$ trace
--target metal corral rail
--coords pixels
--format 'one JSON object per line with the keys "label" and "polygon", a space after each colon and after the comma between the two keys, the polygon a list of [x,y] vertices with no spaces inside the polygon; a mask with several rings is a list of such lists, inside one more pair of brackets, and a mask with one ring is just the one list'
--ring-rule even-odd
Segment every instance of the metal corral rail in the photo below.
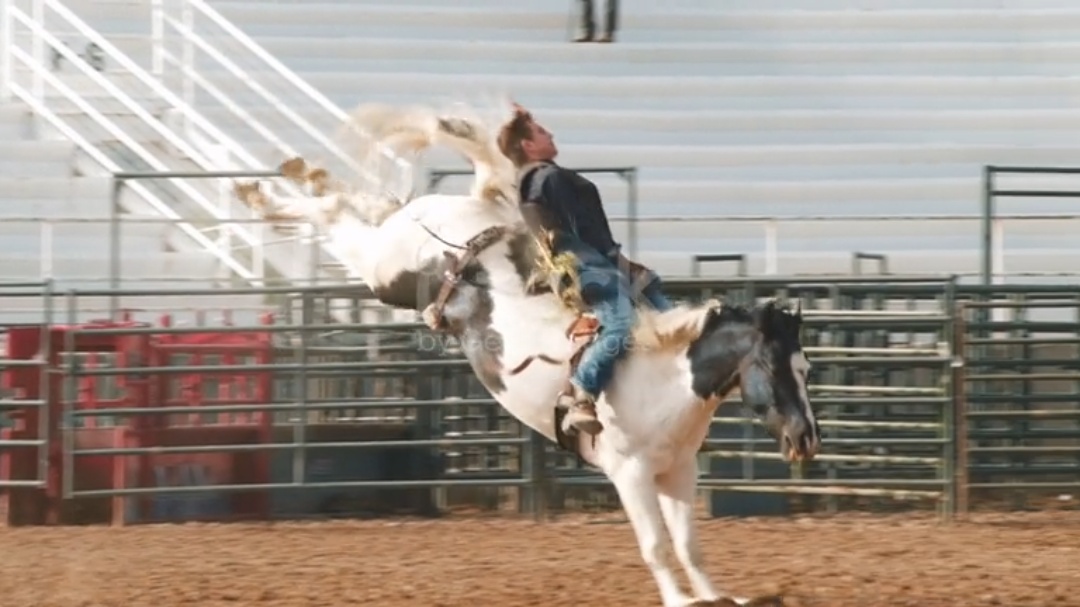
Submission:
{"label": "metal corral rail", "polygon": [[[50,425],[48,402],[49,385],[44,372],[39,372],[41,380],[36,387],[37,394],[30,394],[18,387],[0,384],[0,451],[24,448],[33,449],[36,462],[33,471],[25,470],[0,469],[0,489],[21,487],[40,488],[45,486],[48,469],[48,437]],[[41,300],[42,312],[41,331],[46,332],[53,321],[52,298],[53,286],[51,280],[36,282],[0,282],[0,292],[6,298]],[[44,371],[49,361],[48,341],[44,340],[47,349],[34,353],[34,357],[18,359],[6,357],[8,339],[5,332],[0,342],[0,376],[6,375],[6,371],[18,369],[36,369]]]}
{"label": "metal corral rail", "polygon": [[[480,388],[452,342],[434,341],[418,323],[334,323],[325,309],[332,301],[371,305],[370,294],[361,287],[285,287],[268,289],[70,292],[42,318],[42,326],[70,324],[52,352],[28,352],[2,364],[10,368],[61,360],[50,371],[60,389],[43,382],[38,395],[5,399],[4,408],[45,412],[22,435],[3,438],[29,441],[21,449],[35,449],[38,470],[9,489],[31,491],[45,483],[61,498],[113,498],[114,514],[132,498],[212,492],[233,495],[256,491],[308,496],[323,490],[412,491],[411,498],[446,508],[448,492],[512,490],[521,509],[540,513],[571,492],[610,493],[605,480],[524,430]],[[806,320],[803,340],[814,366],[811,381],[826,441],[823,455],[800,472],[780,462],[771,439],[763,440],[758,426],[746,422],[738,400],[722,405],[703,459],[703,484],[726,504],[751,496],[750,508],[783,510],[765,499],[836,509],[914,500],[936,504],[944,514],[968,509],[968,493],[1075,489],[1080,452],[1080,371],[1078,367],[1080,287],[963,285],[936,277],[827,277],[669,280],[665,287],[675,298],[697,300],[714,296],[742,303],[772,296],[801,300]],[[171,297],[187,308],[228,295],[256,294],[293,302],[289,311],[277,310],[272,323],[212,326],[155,326],[89,327],[76,324],[81,300],[120,295],[136,309],[139,297]],[[94,485],[80,484],[81,462],[212,456],[248,457],[253,469],[281,469],[261,479],[201,479],[183,486],[137,483]],[[214,415],[270,422],[270,430],[180,445],[125,440],[105,445],[79,445],[73,440],[92,418],[121,427],[146,427],[148,420],[200,417],[202,426],[225,425]],[[83,337],[111,337],[133,343],[173,344],[188,360],[127,357],[124,366],[103,367],[88,356],[69,356]],[[332,453],[351,453],[352,461],[409,468],[389,474],[332,475],[321,469]],[[225,337],[266,336],[266,359],[220,354]],[[48,283],[3,288],[5,295],[53,300]],[[86,392],[105,379],[116,383],[119,398],[88,403]],[[236,395],[234,390],[270,376],[273,389]],[[149,377],[163,383],[161,399],[137,387]],[[185,400],[169,390],[178,383],[204,396]],[[62,470],[47,469],[46,454],[62,455]],[[213,333],[217,341],[202,344],[196,337]]]}
{"label": "metal corral rail", "polygon": [[[498,437],[461,428],[462,411],[484,410],[489,417],[499,410],[490,397],[462,398],[462,380],[473,377],[464,359],[419,347],[421,325],[417,323],[338,323],[322,320],[328,300],[365,300],[366,289],[325,287],[217,290],[108,290],[130,302],[140,297],[173,297],[189,306],[203,296],[261,293],[300,299],[300,318],[281,313],[275,323],[213,326],[85,326],[72,322],[64,333],[60,368],[65,394],[58,415],[62,420],[62,498],[112,498],[114,522],[131,507],[123,498],[182,494],[274,492],[304,488],[305,495],[321,489],[430,489],[436,500],[449,487],[516,487],[531,483],[529,451],[520,448],[533,440],[516,424],[495,423],[502,428]],[[264,472],[261,481],[147,485],[146,475],[125,470],[124,462],[217,455],[248,454],[251,467]],[[371,470],[352,478],[319,473],[323,453],[344,451],[382,452],[369,458],[394,459],[386,453],[412,451],[399,478],[380,478]],[[88,357],[70,356],[88,336],[96,339],[153,340],[153,348],[128,354],[125,366],[88,364]],[[466,459],[489,447],[512,452],[514,464],[502,466],[503,474],[470,475]],[[132,429],[108,445],[87,445],[79,433],[95,418]],[[81,463],[113,461],[118,471],[110,486],[80,484]],[[266,357],[260,360],[262,350],[226,353],[227,336],[270,336]],[[229,393],[244,383],[261,383],[271,377],[275,388],[254,398],[206,397],[204,391]],[[128,399],[88,403],[86,393],[101,379],[116,383]],[[215,440],[162,439],[166,426],[171,432],[197,425],[199,433],[217,432]],[[66,293],[66,316],[76,319],[80,298],[102,297],[103,291],[73,291]],[[284,459],[287,473],[268,480],[265,471]],[[221,426],[245,427],[245,422],[252,432],[227,434],[233,439],[222,439]],[[207,416],[246,418],[246,422],[206,420]],[[197,338],[213,335],[211,342]],[[281,324],[282,317],[295,323]]]}
{"label": "metal corral rail", "polygon": [[[835,510],[845,501],[862,506],[867,499],[930,501],[944,516],[952,512],[956,498],[954,435],[957,406],[952,384],[958,366],[952,350],[955,338],[951,312],[957,284],[952,280],[924,276],[852,277],[736,278],[732,280],[696,279],[666,281],[665,286],[670,293],[689,299],[716,297],[743,303],[765,297],[797,299],[802,302],[804,321],[803,341],[812,363],[811,396],[824,436],[824,452],[802,470],[784,465],[775,444],[747,414],[737,397],[721,404],[703,454],[701,485],[713,492],[713,514],[790,512],[789,495],[802,494],[822,496],[826,509]],[[604,480],[594,474],[561,479],[562,484],[604,484]],[[777,494],[776,499],[746,499],[735,493]]]}
{"label": "metal corral rail", "polygon": [[[340,488],[429,488],[441,507],[448,487],[523,487],[518,499],[524,509],[543,509],[556,486],[596,482],[560,460],[472,385],[471,371],[453,348],[425,349],[417,342],[428,333],[415,323],[377,324],[328,322],[318,311],[325,301],[362,300],[368,295],[359,288],[286,287],[277,289],[85,291],[67,292],[64,314],[69,321],[58,355],[64,398],[57,411],[64,445],[49,445],[63,455],[62,486],[50,489],[65,498],[114,498],[114,513],[126,507],[121,497],[187,493]],[[76,324],[81,299],[116,295],[136,305],[138,297],[169,297],[189,307],[200,299],[256,292],[300,299],[300,316],[282,323],[235,326],[84,326]],[[262,454],[249,465],[263,472],[270,465],[264,457],[285,459],[288,474],[274,478],[181,486],[148,485],[121,466],[111,485],[79,484],[79,462],[226,454]],[[829,279],[816,282],[774,281],[775,288],[785,284],[789,295],[804,298],[810,326],[828,327],[857,318],[870,322],[865,313],[850,309],[837,318],[826,311],[832,306],[860,305],[868,291],[881,298],[905,282]],[[432,455],[421,467],[429,472],[425,478],[316,478],[311,465],[326,451],[358,449],[373,453],[394,450]],[[220,415],[253,417],[262,429],[205,442],[153,439],[172,419]],[[127,355],[125,366],[91,366],[87,357],[70,355],[85,338],[105,339],[111,336],[137,345],[152,337],[156,345],[142,357]],[[328,421],[339,425],[378,422],[408,426],[391,439],[315,437],[316,427]],[[732,293],[736,296],[771,294],[763,284],[691,281],[671,284],[674,293],[696,298]],[[232,392],[234,385],[260,381],[260,375],[272,376],[275,390],[243,398],[177,398],[173,386],[183,378],[189,391],[206,391],[213,381],[217,392]],[[110,444],[77,445],[76,436],[90,417],[135,429]],[[270,335],[270,356],[251,353],[232,360],[221,354],[223,335]],[[94,381],[110,379],[129,400],[87,403],[84,395]],[[907,281],[907,288],[922,284],[927,298],[947,297],[947,284],[922,278]],[[219,336],[218,342],[200,345],[213,349],[214,357],[197,357],[198,339],[179,340],[209,333]],[[927,313],[888,323],[892,330],[914,331],[913,319],[928,323]],[[181,344],[187,360],[165,359],[164,343],[175,350]],[[149,378],[161,385],[156,388],[139,387]],[[354,390],[340,387],[350,382],[362,385]],[[880,356],[863,349],[857,356]],[[270,431],[261,425],[273,418]],[[895,439],[891,449],[906,444]],[[836,342],[833,347],[859,346]],[[849,487],[866,482],[852,479]]]}
{"label": "metal corral rail", "polygon": [[964,459],[960,463],[965,475],[960,512],[980,504],[1007,501],[1018,507],[1038,496],[1045,500],[1074,499],[1080,485],[1080,286],[1044,285],[989,285],[966,288],[956,313],[965,334],[961,353],[967,364],[963,387],[966,406],[964,440],[958,451]]}
{"label": "metal corral rail", "polygon": [[[952,356],[948,313],[940,312],[807,311],[805,323],[809,333],[818,335],[821,342],[831,329],[854,336],[905,329],[937,334],[937,343],[884,343],[878,346],[808,346],[806,350],[816,369],[810,391],[827,450],[795,478],[777,478],[775,467],[756,479],[755,460],[781,461],[771,438],[754,438],[753,424],[744,416],[731,415],[714,418],[714,429],[723,433],[724,425],[742,429],[742,437],[710,438],[711,456],[741,460],[743,474],[729,478],[708,478],[703,485],[728,490],[938,500],[944,512],[951,512],[954,496],[952,443],[955,405],[951,392]],[[830,511],[838,507],[835,499],[828,500]]]}

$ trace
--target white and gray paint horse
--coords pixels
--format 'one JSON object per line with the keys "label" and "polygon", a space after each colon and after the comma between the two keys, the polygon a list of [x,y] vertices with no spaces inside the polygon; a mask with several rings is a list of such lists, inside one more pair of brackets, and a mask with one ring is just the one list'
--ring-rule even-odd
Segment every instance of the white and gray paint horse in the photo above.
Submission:
{"label": "white and gray paint horse", "polygon": [[[475,167],[475,181],[470,195],[425,194],[403,205],[384,197],[344,193],[329,185],[322,171],[309,172],[300,159],[282,165],[295,181],[310,185],[308,198],[288,199],[263,192],[256,183],[238,186],[238,196],[270,217],[302,218],[319,226],[353,275],[362,278],[384,304],[423,312],[425,319],[457,338],[476,375],[506,411],[551,441],[558,441],[604,472],[615,486],[665,607],[714,604],[730,597],[713,585],[705,571],[694,525],[694,505],[698,474],[697,456],[718,403],[737,388],[762,419],[788,460],[812,459],[819,446],[819,431],[806,389],[808,365],[799,342],[801,315],[771,302],[750,309],[727,305],[683,306],[663,313],[641,310],[633,348],[620,363],[613,381],[597,405],[604,430],[597,437],[567,436],[560,431],[554,404],[570,373],[566,363],[576,348],[565,332],[580,317],[549,290],[536,289],[531,277],[538,249],[519,212],[514,169],[498,151],[491,133],[480,121],[442,115],[431,109],[363,106],[353,115],[359,127],[371,133],[374,142],[421,150],[441,143],[466,155]],[[677,557],[688,576],[693,596],[685,595],[666,554],[665,524]],[[480,234],[483,241],[463,256],[464,248]]]}

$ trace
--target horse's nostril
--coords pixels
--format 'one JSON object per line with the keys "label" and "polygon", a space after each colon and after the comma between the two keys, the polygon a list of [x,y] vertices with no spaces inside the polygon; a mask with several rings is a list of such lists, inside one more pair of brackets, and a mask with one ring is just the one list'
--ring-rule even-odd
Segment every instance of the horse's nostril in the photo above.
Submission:
{"label": "horse's nostril", "polygon": [[785,432],[782,436],[781,441],[781,453],[786,460],[793,461],[798,456],[799,452],[794,442],[789,434]]}

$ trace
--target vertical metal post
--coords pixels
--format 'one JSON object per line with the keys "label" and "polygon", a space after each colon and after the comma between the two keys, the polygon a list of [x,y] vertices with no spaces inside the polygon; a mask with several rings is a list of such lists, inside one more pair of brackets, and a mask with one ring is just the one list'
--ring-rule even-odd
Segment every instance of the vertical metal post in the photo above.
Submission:
{"label": "vertical metal post", "polygon": [[994,206],[994,183],[995,167],[987,164],[983,169],[982,181],[981,254],[981,278],[983,286],[989,286],[992,282],[993,217],[995,213]]}
{"label": "vertical metal post", "polygon": [[944,364],[941,381],[946,382],[945,393],[948,397],[942,412],[942,428],[941,437],[946,441],[941,453],[944,463],[942,473],[944,483],[943,492],[943,500],[940,505],[942,521],[950,522],[956,510],[956,490],[957,486],[956,455],[959,442],[956,432],[958,418],[962,416],[963,400],[957,396],[962,394],[962,374],[958,371],[962,362],[957,357],[956,351],[964,337],[957,331],[961,321],[957,316],[958,310],[954,304],[957,277],[953,276],[945,286],[942,308],[948,319],[942,329],[941,340],[951,344],[951,355]]}
{"label": "vertical metal post", "polygon": [[550,493],[550,487],[546,454],[546,440],[537,432],[522,424],[523,431],[528,439],[528,444],[523,447],[525,454],[523,471],[529,484],[526,509],[533,515],[534,521],[539,522],[549,515]]}
{"label": "vertical metal post", "polygon": [[[1080,342],[1080,292],[1073,297],[1077,300],[1076,307],[1074,307],[1073,321],[1075,329],[1074,337]],[[1072,392],[1076,394],[1080,394],[1080,379],[1078,379],[1072,383]],[[1075,457],[1074,466],[1080,468],[1080,452],[1078,452]]]}
{"label": "vertical metal post", "polygon": [[637,173],[636,168],[632,168],[623,173],[628,185],[628,199],[627,208],[628,212],[627,245],[628,252],[626,256],[630,259],[636,259],[637,255],[638,241],[638,196]]}
{"label": "vertical metal post", "polygon": [[[181,69],[182,93],[181,97],[185,105],[189,108],[195,107],[195,83],[190,74],[195,71],[195,47],[189,36],[194,32],[194,11],[187,0],[181,0],[182,4],[181,17],[181,22],[188,33],[182,35]],[[189,112],[185,111],[183,121],[185,136],[190,139],[191,121]]]}
{"label": "vertical metal post", "polygon": [[109,216],[109,264],[108,277],[110,293],[109,300],[109,317],[114,320],[118,320],[119,300],[117,293],[120,289],[121,277],[121,251],[120,196],[126,180],[114,177],[110,201]]}
{"label": "vertical metal post", "polygon": [[298,391],[297,398],[297,417],[293,425],[293,477],[292,481],[294,485],[302,485],[306,483],[306,437],[308,386],[308,378],[307,371],[309,344],[309,328],[313,323],[313,310],[312,295],[304,292],[301,296],[301,319],[296,354]]}
{"label": "vertical metal post", "polygon": [[[252,255],[252,259],[253,271],[256,277],[261,283],[265,284],[266,272],[266,255],[265,251],[266,235],[266,226],[265,222],[261,222],[254,224],[247,224],[255,226],[251,233],[255,241],[255,246]],[[253,217],[254,213],[248,216]]]}
{"label": "vertical metal post", "polygon": [[165,28],[163,0],[151,0],[150,4],[151,8],[151,70],[153,75],[160,79],[163,77],[165,64],[164,59],[164,34]]}
{"label": "vertical metal post", "polygon": [[44,441],[39,448],[38,457],[38,479],[44,483],[47,478],[48,472],[50,444],[48,440],[53,418],[51,408],[51,386],[53,370],[51,366],[52,349],[51,344],[51,332],[53,320],[53,308],[54,282],[50,277],[43,282],[43,313],[41,341],[38,355],[41,361],[39,380],[39,399],[44,403],[40,408],[38,419],[38,439]]}
{"label": "vertical metal post", "polygon": [[[229,252],[230,256],[234,256],[231,252],[235,250],[234,245],[234,233],[237,233],[237,224],[227,221],[234,218],[231,180],[224,178],[212,180],[216,191],[220,219],[217,226],[217,245],[221,251]],[[206,145],[205,152],[209,160],[219,166],[232,166],[228,151],[221,145]],[[222,281],[229,283],[230,271],[225,264],[219,262],[218,267]]]}
{"label": "vertical metal post", "polygon": [[40,269],[40,276],[44,279],[50,279],[54,277],[55,266],[54,261],[55,242],[54,227],[51,221],[46,220],[40,223],[40,252],[41,256]]}
{"label": "vertical metal post", "polygon": [[309,242],[310,247],[309,256],[309,286],[313,286],[318,284],[320,261],[320,250],[321,240],[320,235],[315,225],[311,223]]}
{"label": "vertical metal post", "polygon": [[14,0],[0,0],[0,102],[9,102],[12,98],[11,84],[14,73],[13,67],[12,48],[14,44],[14,23],[11,12]]}
{"label": "vertical metal post", "polygon": [[[820,328],[833,334],[833,345],[850,346],[850,333],[838,331],[839,327],[833,323]],[[830,308],[834,310],[847,309],[839,285],[831,284],[829,290]],[[836,365],[830,367],[826,372],[828,382],[834,385],[845,385],[845,380],[843,367]],[[836,405],[826,405],[822,407],[825,414],[825,419],[835,420],[843,418],[843,407]],[[821,441],[827,444],[829,440],[841,438],[842,428],[830,424],[826,428]],[[840,507],[836,494],[829,494],[823,498],[827,513],[835,514]],[[826,469],[826,478],[835,483],[840,476],[836,462],[827,462],[823,464]],[[818,497],[815,501],[823,499]]]}
{"label": "vertical metal post", "polygon": [[[35,26],[32,36],[32,53],[34,64],[32,80],[32,96],[40,102],[44,99],[44,79],[43,72],[47,70],[45,56],[45,41],[40,32],[45,31],[44,0],[32,0],[32,21]],[[13,38],[8,44],[14,44]]]}
{"label": "vertical metal post", "polygon": [[776,275],[778,272],[778,238],[779,223],[774,219],[765,222],[764,228],[765,248],[765,274],[770,275]]}
{"label": "vertical metal post", "polygon": [[62,496],[69,499],[73,493],[74,481],[75,420],[74,410],[78,392],[78,381],[76,375],[78,368],[74,330],[77,320],[78,301],[75,290],[69,290],[66,295],[65,302],[68,329],[64,334],[64,346],[59,359],[67,358],[66,364],[60,364],[63,371],[61,394],[56,396],[61,399],[62,417],[58,421],[62,435],[62,464],[60,473],[62,480]]}
{"label": "vertical metal post", "polygon": [[966,308],[962,302],[954,304],[953,326],[954,334],[953,377],[954,425],[953,434],[954,480],[952,484],[954,510],[958,516],[965,517],[969,509],[969,483],[967,409],[966,323],[965,312]]}

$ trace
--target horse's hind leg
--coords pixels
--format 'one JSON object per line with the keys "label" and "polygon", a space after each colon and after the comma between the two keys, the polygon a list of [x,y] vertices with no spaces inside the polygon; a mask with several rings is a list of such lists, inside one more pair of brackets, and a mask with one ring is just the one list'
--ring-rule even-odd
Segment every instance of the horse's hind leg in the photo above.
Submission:
{"label": "horse's hind leg", "polygon": [[675,553],[686,572],[696,598],[702,601],[710,602],[719,600],[723,596],[715,590],[703,568],[703,559],[696,533],[694,517],[694,506],[698,469],[695,454],[681,460],[657,479],[659,504],[673,543]]}
{"label": "horse's hind leg", "polygon": [[637,538],[643,559],[651,571],[658,585],[664,607],[683,607],[693,603],[681,590],[675,573],[666,561],[664,543],[666,539],[663,519],[658,500],[657,488],[654,476],[643,463],[632,460],[624,463],[611,478]]}

